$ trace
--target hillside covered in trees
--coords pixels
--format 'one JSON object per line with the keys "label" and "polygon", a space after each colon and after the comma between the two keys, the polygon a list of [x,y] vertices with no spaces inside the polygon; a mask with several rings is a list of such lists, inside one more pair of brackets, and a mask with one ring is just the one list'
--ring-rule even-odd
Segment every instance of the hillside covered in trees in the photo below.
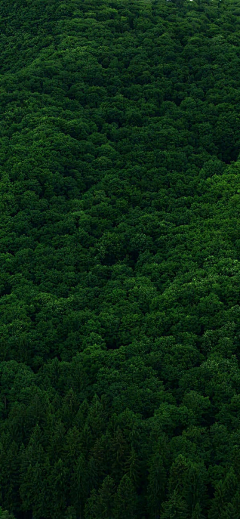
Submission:
{"label": "hillside covered in trees", "polygon": [[0,519],[240,519],[240,87],[240,1],[138,0],[0,0],[0,296]]}

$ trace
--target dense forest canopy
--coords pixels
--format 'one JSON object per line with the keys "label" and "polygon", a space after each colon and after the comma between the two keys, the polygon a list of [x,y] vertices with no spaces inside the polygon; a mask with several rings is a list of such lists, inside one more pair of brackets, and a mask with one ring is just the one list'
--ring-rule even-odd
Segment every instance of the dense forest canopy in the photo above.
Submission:
{"label": "dense forest canopy", "polygon": [[0,263],[0,519],[239,519],[240,515],[240,163],[240,3],[236,1],[172,0],[135,1],[119,0],[0,0],[0,113]]}

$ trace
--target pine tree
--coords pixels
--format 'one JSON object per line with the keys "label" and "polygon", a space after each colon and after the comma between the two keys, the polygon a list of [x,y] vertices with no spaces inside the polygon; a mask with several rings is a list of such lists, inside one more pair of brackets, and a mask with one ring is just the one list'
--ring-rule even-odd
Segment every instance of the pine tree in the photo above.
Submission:
{"label": "pine tree", "polygon": [[48,484],[48,480],[50,472],[50,465],[47,457],[41,444],[42,433],[40,427],[37,425],[34,430],[26,449],[22,448],[21,453],[21,460],[20,493],[23,511],[33,511],[34,515],[37,519],[44,515],[47,515],[49,508],[50,497]]}
{"label": "pine tree", "polygon": [[129,519],[136,519],[137,501],[137,495],[133,484],[129,476],[125,474],[122,478],[118,487],[117,492],[115,499],[115,519],[125,519],[126,517]]}
{"label": "pine tree", "polygon": [[66,508],[69,485],[66,468],[64,462],[60,458],[54,465],[52,469],[49,481],[52,499],[51,519],[59,519],[63,514]]}
{"label": "pine tree", "polygon": [[97,489],[93,489],[90,496],[87,500],[84,511],[84,519],[99,519],[98,512],[99,511],[98,494],[96,490]]}
{"label": "pine tree", "polygon": [[194,508],[194,510],[193,510],[191,519],[204,519],[205,517],[202,512],[202,511],[201,507],[199,503],[197,503]]}
{"label": "pine tree", "polygon": [[161,506],[164,499],[165,494],[166,480],[166,472],[163,465],[163,461],[161,456],[158,452],[157,454],[153,456],[150,462],[148,481],[147,499],[148,503],[148,509],[151,519],[159,519],[161,510]]}
{"label": "pine tree", "polygon": [[115,485],[113,479],[108,475],[104,480],[98,491],[95,489],[92,490],[91,494],[86,503],[85,510],[85,519],[114,519],[114,507]]}
{"label": "pine tree", "polygon": [[114,503],[115,489],[115,485],[113,479],[108,475],[104,480],[98,492],[97,499],[97,504],[98,506],[96,519],[114,519]]}
{"label": "pine tree", "polygon": [[125,469],[127,474],[133,482],[136,486],[137,485],[140,475],[140,464],[137,453],[136,452],[134,448],[132,446],[130,455],[127,458],[125,465]]}
{"label": "pine tree", "polygon": [[168,501],[164,502],[162,507],[163,511],[161,514],[161,519],[189,519],[189,513],[188,508],[186,502],[183,497],[179,494],[177,490],[174,490],[170,497]]}
{"label": "pine tree", "polygon": [[239,496],[238,489],[239,486],[238,479],[233,468],[231,467],[223,480],[219,481],[218,485],[217,485],[214,497],[212,501],[211,506],[209,513],[209,519],[228,519],[228,517],[234,518],[238,509],[239,502],[238,497]]}
{"label": "pine tree", "polygon": [[83,510],[87,495],[88,491],[89,484],[88,479],[88,474],[86,468],[86,464],[85,459],[82,453],[77,459],[73,465],[73,472],[70,481],[70,493],[71,501],[75,508],[77,512],[80,519],[82,519],[83,515]]}

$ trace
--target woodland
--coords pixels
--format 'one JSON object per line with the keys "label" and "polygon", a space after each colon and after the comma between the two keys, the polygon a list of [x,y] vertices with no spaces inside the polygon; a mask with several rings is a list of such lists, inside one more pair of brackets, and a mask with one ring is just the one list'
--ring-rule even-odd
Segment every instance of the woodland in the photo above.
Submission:
{"label": "woodland", "polygon": [[0,401],[0,519],[240,519],[240,99],[240,1],[232,0],[0,0]]}

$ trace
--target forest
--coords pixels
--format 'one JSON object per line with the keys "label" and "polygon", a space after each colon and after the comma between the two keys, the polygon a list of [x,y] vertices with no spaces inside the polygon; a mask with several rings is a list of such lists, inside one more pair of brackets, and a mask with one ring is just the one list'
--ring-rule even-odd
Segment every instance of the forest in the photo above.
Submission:
{"label": "forest", "polygon": [[0,519],[240,519],[240,19],[240,0],[0,0],[0,419]]}

